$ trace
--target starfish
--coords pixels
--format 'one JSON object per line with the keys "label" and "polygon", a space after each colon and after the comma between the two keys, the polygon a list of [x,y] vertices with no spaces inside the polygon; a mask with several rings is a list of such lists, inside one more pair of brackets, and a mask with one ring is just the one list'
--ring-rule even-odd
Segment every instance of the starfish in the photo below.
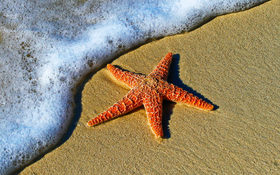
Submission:
{"label": "starfish", "polygon": [[106,68],[111,72],[116,79],[123,82],[128,85],[131,89],[126,96],[112,106],[104,112],[100,114],[96,117],[92,119],[88,122],[88,126],[94,126],[127,113],[140,106],[144,105],[145,110],[148,117],[148,122],[153,133],[157,137],[163,137],[162,120],[162,103],[164,98],[171,101],[180,103],[184,103],[190,106],[196,107],[200,109],[209,110],[213,110],[214,106],[211,104],[199,98],[177,86],[167,82],[167,78],[169,69],[172,59],[172,53],[168,53],[159,63],[156,67],[151,73],[147,75],[137,74],[117,68],[109,63]]}

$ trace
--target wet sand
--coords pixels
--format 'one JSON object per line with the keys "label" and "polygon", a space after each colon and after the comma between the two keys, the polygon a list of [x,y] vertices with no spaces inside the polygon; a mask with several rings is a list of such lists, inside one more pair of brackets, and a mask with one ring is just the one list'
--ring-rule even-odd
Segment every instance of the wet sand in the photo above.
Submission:
{"label": "wet sand", "polygon": [[166,53],[171,52],[175,54],[173,60],[168,81],[186,89],[190,89],[194,92],[206,98],[219,107],[217,110],[209,112],[170,102],[164,102],[163,116],[164,120],[163,125],[166,138],[161,143],[155,139],[147,123],[146,113],[143,107],[128,114],[92,128],[86,127],[87,121],[105,110],[128,92],[128,88],[115,80],[106,68],[101,69],[87,82],[82,93],[82,112],[76,128],[70,138],[58,148],[50,152],[38,161],[23,170],[20,174],[129,174],[245,174],[276,174],[280,172],[280,63],[280,0],[273,0],[246,11],[218,17],[190,32],[161,39],[144,45],[116,59],[112,64],[134,72],[148,74]]}

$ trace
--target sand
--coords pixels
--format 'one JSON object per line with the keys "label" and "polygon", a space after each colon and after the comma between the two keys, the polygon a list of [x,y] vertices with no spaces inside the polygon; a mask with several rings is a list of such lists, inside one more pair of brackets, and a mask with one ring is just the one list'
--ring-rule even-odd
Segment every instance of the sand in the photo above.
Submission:
{"label": "sand", "polygon": [[164,132],[167,138],[160,142],[156,141],[148,125],[145,110],[141,108],[126,115],[93,128],[86,127],[86,122],[105,110],[127,93],[129,89],[114,79],[106,68],[101,69],[87,82],[82,93],[82,113],[77,125],[70,138],[60,146],[33,164],[23,170],[20,174],[128,174],[245,174],[280,174],[280,57],[280,0],[273,0],[246,11],[218,17],[190,32],[161,39],[144,45],[116,59],[112,64],[134,72],[149,73],[166,53],[171,51],[175,54],[170,73],[169,81],[184,88],[191,88],[219,107],[217,110],[209,112],[170,102],[164,102]]}

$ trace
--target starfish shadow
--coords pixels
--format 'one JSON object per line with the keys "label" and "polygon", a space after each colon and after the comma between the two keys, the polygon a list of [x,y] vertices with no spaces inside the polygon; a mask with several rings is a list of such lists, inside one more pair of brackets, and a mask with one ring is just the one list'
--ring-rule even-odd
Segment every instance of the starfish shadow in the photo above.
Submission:
{"label": "starfish shadow", "polygon": [[173,111],[173,109],[176,103],[169,101],[164,100],[163,103],[163,107],[162,111],[163,113],[162,120],[162,124],[164,136],[165,139],[167,139],[171,137],[171,134],[169,126],[170,116],[172,115]]}
{"label": "starfish shadow", "polygon": [[[173,57],[172,62],[170,66],[169,75],[167,81],[187,91],[209,103],[213,105],[214,107],[213,111],[214,110],[218,109],[219,107],[211,102],[211,101],[190,87],[184,84],[182,80],[179,78],[180,74],[179,72],[180,68],[179,65],[180,55],[178,54],[174,54]],[[169,125],[170,117],[173,112],[173,109],[176,103],[168,101],[164,101],[163,108],[163,118],[162,123],[164,135],[165,138],[170,138],[171,136]]]}
{"label": "starfish shadow", "polygon": [[177,86],[189,92],[203,100],[207,102],[208,103],[212,104],[214,107],[213,111],[219,108],[220,107],[214,104],[208,99],[201,94],[194,90],[190,87],[184,84],[182,80],[178,77],[180,76],[179,69],[180,69],[179,65],[180,55],[178,54],[174,54],[173,57],[173,59],[170,67],[168,79],[168,82],[172,83]]}

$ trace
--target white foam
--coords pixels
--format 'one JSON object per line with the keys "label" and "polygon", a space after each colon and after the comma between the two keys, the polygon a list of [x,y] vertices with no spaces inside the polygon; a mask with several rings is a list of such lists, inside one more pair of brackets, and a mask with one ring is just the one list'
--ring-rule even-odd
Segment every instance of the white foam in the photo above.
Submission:
{"label": "white foam", "polygon": [[113,58],[125,50],[144,43],[147,39],[170,35],[191,29],[209,18],[214,16],[246,9],[266,0],[163,0],[156,1],[142,0],[135,1],[125,0],[94,1],[89,0],[82,4],[77,1],[63,1],[43,0],[39,1],[17,0],[12,1],[2,0],[0,8],[0,89],[0,174],[10,173],[26,165],[32,160],[42,154],[49,148],[57,143],[66,131],[73,114],[73,95],[71,89],[76,87],[77,82],[90,71]]}

